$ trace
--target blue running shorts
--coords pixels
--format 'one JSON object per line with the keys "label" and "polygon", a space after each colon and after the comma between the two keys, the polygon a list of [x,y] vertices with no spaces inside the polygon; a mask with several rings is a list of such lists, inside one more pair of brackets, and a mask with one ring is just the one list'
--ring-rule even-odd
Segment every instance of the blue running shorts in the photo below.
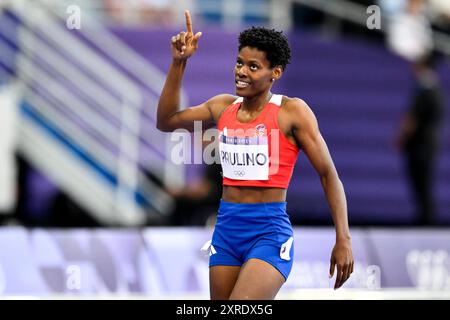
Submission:
{"label": "blue running shorts", "polygon": [[221,200],[216,223],[210,247],[210,257],[209,266],[223,265],[230,266],[240,266],[250,259],[255,258],[265,261],[274,267],[287,279],[292,268],[294,248],[293,243],[293,229],[286,211],[286,202],[252,203],[232,203]]}

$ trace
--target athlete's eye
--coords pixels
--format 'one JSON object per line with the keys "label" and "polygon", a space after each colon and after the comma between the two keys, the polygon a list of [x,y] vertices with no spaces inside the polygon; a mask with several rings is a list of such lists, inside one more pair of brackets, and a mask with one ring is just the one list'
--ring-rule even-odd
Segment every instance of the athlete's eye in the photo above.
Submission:
{"label": "athlete's eye", "polygon": [[251,65],[250,68],[252,71],[256,71],[258,68],[259,67],[255,65]]}
{"label": "athlete's eye", "polygon": [[236,67],[242,67],[242,62],[241,61],[237,61],[236,63]]}

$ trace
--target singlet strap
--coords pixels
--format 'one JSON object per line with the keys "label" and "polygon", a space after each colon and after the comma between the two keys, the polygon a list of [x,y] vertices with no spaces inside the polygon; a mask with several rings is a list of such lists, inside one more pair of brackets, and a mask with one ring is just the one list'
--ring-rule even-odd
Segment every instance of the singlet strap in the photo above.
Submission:
{"label": "singlet strap", "polygon": [[232,103],[233,105],[237,103],[242,103],[243,101],[243,97],[239,97]]}
{"label": "singlet strap", "polygon": [[[283,95],[275,94],[274,93],[269,101],[269,103],[272,103],[276,105],[281,106],[282,102]],[[242,103],[243,101],[243,97],[239,97],[231,104]]]}
{"label": "singlet strap", "polygon": [[269,102],[270,103],[277,105],[281,107],[283,95],[275,94],[273,94]]}

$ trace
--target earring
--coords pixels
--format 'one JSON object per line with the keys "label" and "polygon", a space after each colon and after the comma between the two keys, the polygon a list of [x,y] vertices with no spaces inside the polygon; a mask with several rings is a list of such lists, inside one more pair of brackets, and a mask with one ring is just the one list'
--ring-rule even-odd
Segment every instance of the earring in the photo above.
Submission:
{"label": "earring", "polygon": [[272,77],[271,82],[274,82],[276,80],[273,78]]}

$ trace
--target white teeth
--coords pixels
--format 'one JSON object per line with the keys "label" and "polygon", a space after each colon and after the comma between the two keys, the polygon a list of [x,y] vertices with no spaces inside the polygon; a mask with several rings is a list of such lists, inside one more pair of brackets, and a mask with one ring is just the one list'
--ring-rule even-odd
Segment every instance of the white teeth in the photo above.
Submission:
{"label": "white teeth", "polygon": [[237,81],[237,87],[244,88],[250,85],[249,84],[249,83],[244,82],[240,81]]}

